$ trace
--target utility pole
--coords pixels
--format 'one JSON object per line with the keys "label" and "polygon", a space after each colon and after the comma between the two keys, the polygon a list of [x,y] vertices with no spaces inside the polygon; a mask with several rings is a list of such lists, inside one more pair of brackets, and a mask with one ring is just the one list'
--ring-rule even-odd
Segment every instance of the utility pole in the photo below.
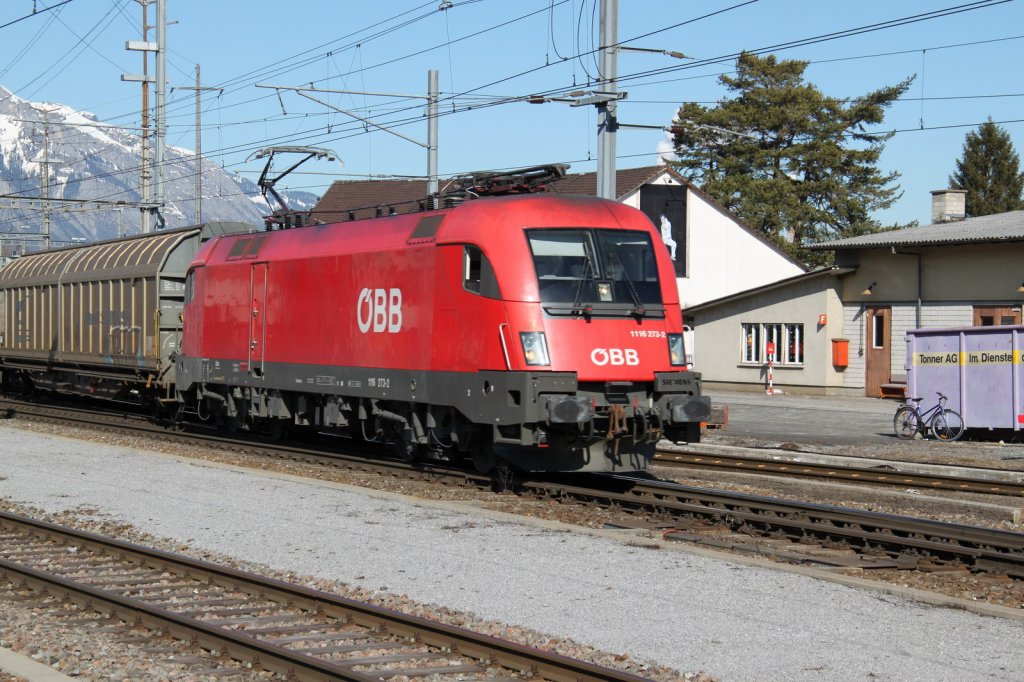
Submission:
{"label": "utility pole", "polygon": [[427,147],[428,153],[428,196],[430,197],[431,207],[435,209],[440,208],[438,204],[439,197],[437,195],[439,190],[438,167],[438,111],[439,89],[439,70],[428,70],[428,143]]}
{"label": "utility pole", "polygon": [[199,225],[202,221],[201,216],[202,186],[202,163],[201,142],[202,138],[201,119],[201,91],[211,91],[224,92],[221,88],[201,86],[200,77],[200,64],[195,65],[195,86],[180,86],[179,90],[195,90],[195,153],[196,157],[195,168],[195,223]]}
{"label": "utility pole", "polygon": [[[56,109],[42,109],[31,107],[43,116],[43,139],[42,158],[40,162],[40,205],[43,215],[43,226],[41,235],[42,251],[50,248],[51,223],[50,181],[49,160],[49,115]],[[27,198],[18,203],[32,202]]]}
{"label": "utility pole", "polygon": [[155,114],[156,142],[155,157],[156,173],[155,194],[154,198],[156,218],[156,229],[160,230],[165,227],[165,218],[163,214],[166,201],[165,188],[165,165],[166,117],[166,65],[167,35],[166,0],[156,0],[157,18],[156,83],[156,109]]}
{"label": "utility pole", "polygon": [[43,213],[44,219],[42,239],[42,250],[48,250],[50,246],[51,220],[50,200],[49,166],[48,149],[49,145],[48,126],[48,116],[51,110],[43,110],[44,119],[43,138],[44,138],[42,171],[41,176],[42,180],[41,184],[43,203]]}
{"label": "utility pole", "polygon": [[[438,122],[439,74],[438,70],[428,70],[428,93],[426,97],[419,95],[343,90],[321,89],[313,87],[300,87],[257,84],[256,87],[275,89],[279,94],[281,90],[293,91],[299,95],[392,135],[406,140],[426,149],[428,153],[427,165],[428,187],[428,194],[431,198],[432,207],[437,208],[437,193],[439,188],[438,169]],[[308,93],[327,93],[410,98],[427,100],[428,138],[426,143],[404,135],[364,117],[338,107],[328,102],[313,96]]]}
{"label": "utility pole", "polygon": [[[152,171],[149,155],[149,138],[150,134],[149,125],[149,90],[148,67],[148,52],[143,51],[142,55],[143,61],[143,79],[141,84],[142,96],[141,123],[141,158],[140,197],[142,203],[147,204],[152,201],[151,191]],[[141,3],[142,15],[142,42],[148,42],[149,27],[147,16],[147,10],[150,0],[137,0]],[[149,209],[144,209],[140,214],[142,233],[149,233],[151,229]]]}
{"label": "utility pole", "polygon": [[600,73],[598,77],[598,89],[594,91],[571,92],[567,97],[530,96],[524,101],[537,104],[548,102],[567,102],[573,107],[594,105],[598,114],[598,137],[596,182],[597,196],[608,199],[617,199],[616,180],[616,132],[620,126],[617,116],[617,101],[627,97],[627,93],[617,91],[617,57],[619,48],[617,38],[618,0],[601,0],[600,21]]}
{"label": "utility pole", "polygon": [[616,131],[618,126],[617,117],[617,36],[618,0],[602,0],[600,15],[600,56],[602,88],[599,94],[608,99],[596,103],[598,112],[597,191],[599,198],[616,199]]}
{"label": "utility pole", "polygon": [[549,96],[533,95],[523,98],[527,103],[565,102],[574,107],[594,105],[598,110],[598,137],[596,183],[597,197],[617,200],[616,175],[616,134],[619,128],[628,128],[662,130],[663,126],[620,124],[617,115],[617,101],[627,98],[627,93],[617,90],[617,59],[619,50],[656,53],[679,59],[690,59],[681,52],[662,49],[622,46],[617,44],[618,0],[601,0],[600,21],[600,72],[598,76],[598,89],[594,91],[573,91],[564,96]]}
{"label": "utility pole", "polygon": [[142,75],[121,75],[121,81],[141,82],[142,90],[141,131],[141,156],[140,199],[142,206],[140,210],[140,231],[144,234],[151,232],[152,194],[152,170],[149,155],[149,139],[150,135],[149,122],[149,85],[156,80],[148,73],[148,62],[149,52],[157,52],[158,45],[148,41],[149,29],[153,27],[148,24],[147,9],[152,0],[137,0],[142,8],[142,41],[126,41],[126,50],[142,52],[143,66]]}

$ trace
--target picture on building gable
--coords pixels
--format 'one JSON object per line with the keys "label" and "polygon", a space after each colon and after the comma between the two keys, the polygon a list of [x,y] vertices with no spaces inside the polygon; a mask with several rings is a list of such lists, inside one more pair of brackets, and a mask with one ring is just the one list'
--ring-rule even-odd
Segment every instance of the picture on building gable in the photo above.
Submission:
{"label": "picture on building gable", "polygon": [[686,188],[678,185],[645,185],[640,191],[640,208],[652,222],[661,236],[661,241],[672,259],[676,277],[686,277],[688,252],[686,246]]}

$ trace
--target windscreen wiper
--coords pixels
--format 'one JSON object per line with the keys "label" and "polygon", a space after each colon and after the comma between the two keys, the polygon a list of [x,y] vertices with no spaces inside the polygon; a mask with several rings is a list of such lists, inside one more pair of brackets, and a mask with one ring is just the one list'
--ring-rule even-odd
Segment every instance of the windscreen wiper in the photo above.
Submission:
{"label": "windscreen wiper", "polygon": [[617,264],[622,275],[622,281],[625,283],[627,291],[634,304],[633,314],[642,317],[646,314],[646,310],[640,297],[625,267],[617,253],[611,251],[611,256]]}
{"label": "windscreen wiper", "polygon": [[584,284],[588,281],[594,282],[592,263],[590,250],[588,244],[584,241],[585,262],[584,269],[577,284],[572,309],[573,314],[583,314],[588,317],[592,311],[591,305],[582,305],[582,299]]}

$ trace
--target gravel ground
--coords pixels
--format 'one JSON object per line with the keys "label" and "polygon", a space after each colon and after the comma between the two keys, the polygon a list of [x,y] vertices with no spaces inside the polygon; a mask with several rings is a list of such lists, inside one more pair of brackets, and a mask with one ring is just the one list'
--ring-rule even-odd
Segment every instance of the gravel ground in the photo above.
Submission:
{"label": "gravel ground", "polygon": [[196,554],[222,554],[292,574],[342,582],[388,605],[401,606],[408,600],[440,605],[519,628],[529,628],[631,658],[687,671],[702,670],[721,680],[974,679],[1017,680],[1022,676],[1024,623],[923,605],[906,599],[819,581],[805,576],[716,559],[682,550],[654,551],[630,542],[548,529],[345,488],[312,480],[294,480],[265,472],[228,470],[143,452],[49,436],[0,425],[0,496],[45,510],[125,524]]}
{"label": "gravel ground", "polygon": [[[32,596],[29,592],[0,589],[0,645],[47,666],[69,678],[124,681],[163,680],[181,682],[210,682],[243,678],[250,682],[279,682],[282,678],[274,674],[254,671],[246,664],[223,658],[217,661],[217,674],[202,674],[214,668],[211,664],[197,662],[187,646],[166,636],[157,636],[144,628],[130,628],[116,618],[111,619],[90,610],[78,610],[51,597]],[[26,678],[0,673],[0,682],[23,682]],[[175,663],[174,655],[182,657]],[[87,628],[83,621],[91,621]],[[68,619],[76,621],[69,626]]]}

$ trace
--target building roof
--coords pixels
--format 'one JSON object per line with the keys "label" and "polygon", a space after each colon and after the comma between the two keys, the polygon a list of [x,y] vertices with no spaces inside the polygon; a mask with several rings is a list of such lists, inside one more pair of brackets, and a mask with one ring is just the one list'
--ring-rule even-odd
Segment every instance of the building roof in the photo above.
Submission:
{"label": "building roof", "polygon": [[889,247],[924,246],[992,242],[1024,241],[1024,211],[1012,211],[1004,213],[887,231],[815,244],[807,248],[818,250],[832,250]]}
{"label": "building roof", "polygon": [[[316,219],[328,222],[376,217],[378,207],[383,215],[388,215],[393,208],[395,213],[407,213],[421,210],[419,204],[427,199],[427,182],[421,179],[399,180],[340,181],[334,182],[314,209],[313,214]],[[684,179],[666,166],[650,166],[639,168],[616,170],[616,195],[621,199],[668,170],[685,184]],[[568,175],[549,184],[548,190],[554,193],[595,196],[597,192],[596,172]]]}
{"label": "building roof", "polygon": [[759,286],[685,308],[684,313],[689,315],[695,312],[699,312],[725,304],[769,291],[825,276],[840,277],[854,272],[857,268],[847,267],[822,267],[795,276]]}
{"label": "building roof", "polygon": [[419,211],[419,202],[425,201],[427,196],[427,181],[418,179],[408,180],[334,181],[313,210],[313,218],[326,222],[336,222],[345,220],[371,218],[377,216],[377,210],[381,209],[381,215],[387,215],[392,206],[397,214]]}
{"label": "building roof", "polygon": [[[620,200],[667,171],[671,173],[681,181],[685,183],[683,178],[665,165],[616,170],[616,197]],[[550,191],[561,194],[579,194],[591,196],[597,196],[597,172],[570,174],[550,184]]]}

